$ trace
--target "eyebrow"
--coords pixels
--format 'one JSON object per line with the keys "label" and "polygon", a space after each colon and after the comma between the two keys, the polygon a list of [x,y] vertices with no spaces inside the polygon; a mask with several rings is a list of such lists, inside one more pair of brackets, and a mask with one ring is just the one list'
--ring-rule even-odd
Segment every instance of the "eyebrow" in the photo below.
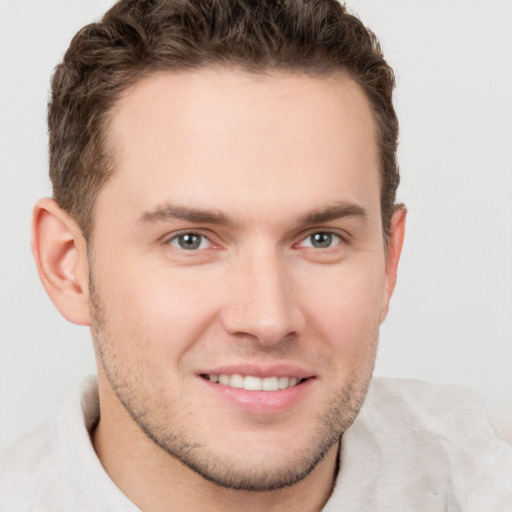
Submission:
{"label": "eyebrow", "polygon": [[187,221],[193,223],[199,223],[219,225],[226,225],[231,224],[224,214],[215,210],[207,210],[183,207],[170,204],[164,204],[142,214],[139,220],[143,222],[157,223],[177,219]]}
{"label": "eyebrow", "polygon": [[[185,207],[166,203],[146,212],[141,215],[139,221],[145,223],[155,223],[178,219],[194,223],[198,223],[229,226],[234,224],[221,212],[217,210],[208,210]],[[347,217],[358,217],[364,220],[368,217],[367,210],[359,205],[352,203],[342,202],[318,210],[312,211],[299,218],[299,224],[304,226],[314,224],[319,224]]]}
{"label": "eyebrow", "polygon": [[352,203],[343,202],[326,207],[317,211],[313,211],[303,216],[299,221],[301,225],[319,224],[347,217],[358,217],[366,220],[368,216],[367,210],[359,205]]}

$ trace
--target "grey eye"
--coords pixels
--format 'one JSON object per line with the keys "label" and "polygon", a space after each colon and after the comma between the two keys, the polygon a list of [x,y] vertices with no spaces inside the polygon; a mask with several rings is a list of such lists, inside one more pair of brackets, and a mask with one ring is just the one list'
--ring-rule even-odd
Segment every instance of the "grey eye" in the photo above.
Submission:
{"label": "grey eye", "polygon": [[184,233],[174,236],[169,242],[170,245],[177,247],[181,249],[190,251],[204,249],[209,246],[209,242],[208,238],[203,235],[190,232],[192,233]]}
{"label": "grey eye", "polygon": [[312,243],[313,246],[319,248],[325,248],[331,246],[332,242],[332,234],[328,233],[316,233],[312,235],[311,236],[310,234]]}
{"label": "grey eye", "polygon": [[306,247],[311,247],[319,249],[329,248],[338,244],[342,241],[341,237],[335,233],[329,232],[316,232],[312,233],[305,238],[301,244],[301,246]]}

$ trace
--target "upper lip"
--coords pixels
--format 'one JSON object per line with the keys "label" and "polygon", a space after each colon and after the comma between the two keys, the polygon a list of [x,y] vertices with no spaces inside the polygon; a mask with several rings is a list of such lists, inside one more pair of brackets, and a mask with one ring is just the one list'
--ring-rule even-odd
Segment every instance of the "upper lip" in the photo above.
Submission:
{"label": "upper lip", "polygon": [[219,375],[224,374],[228,375],[239,374],[245,376],[253,376],[262,378],[269,377],[294,377],[298,379],[303,379],[313,377],[315,376],[314,372],[308,370],[291,364],[277,364],[267,365],[245,364],[240,364],[236,365],[229,365],[206,369],[199,372],[200,375]]}

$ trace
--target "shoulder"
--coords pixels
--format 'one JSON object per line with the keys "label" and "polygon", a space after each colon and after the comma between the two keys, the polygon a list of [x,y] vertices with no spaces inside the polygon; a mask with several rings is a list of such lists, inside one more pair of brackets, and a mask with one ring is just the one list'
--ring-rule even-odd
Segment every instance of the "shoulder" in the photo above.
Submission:
{"label": "shoulder", "polygon": [[[400,428],[405,427],[431,431],[442,436],[453,437],[456,432],[458,436],[465,434],[472,436],[477,431],[486,430],[493,430],[489,423],[485,407],[478,395],[468,388],[452,385],[436,385],[418,380],[410,379],[374,378],[370,386],[362,411],[363,417],[372,416],[390,415],[394,425]],[[478,424],[468,425],[468,418],[476,418],[480,420]]]}
{"label": "shoulder", "polygon": [[58,454],[57,437],[58,426],[56,421],[52,421],[23,437],[7,450],[0,460],[0,511],[18,512],[32,510],[35,503],[40,503],[43,496],[49,492],[53,494],[59,493],[58,489],[60,484],[58,475],[62,474],[61,460]]}
{"label": "shoulder", "polygon": [[379,477],[374,482],[377,488],[400,490],[404,500],[414,500],[414,496],[420,493],[423,500],[443,501],[448,510],[478,511],[483,510],[506,511],[512,500],[512,446],[499,437],[490,423],[483,403],[475,393],[465,388],[456,386],[438,386],[415,380],[374,378],[359,416],[344,436],[342,462],[352,465],[357,464],[357,458],[362,457],[369,466],[379,472]]}
{"label": "shoulder", "polygon": [[87,426],[87,421],[93,421],[97,393],[94,378],[87,378],[78,387],[67,394],[56,418],[23,437],[7,450],[0,461],[0,512],[48,511],[57,512],[76,509],[72,496],[76,487],[74,480],[75,471],[73,465],[75,459],[80,458],[92,451]]}
{"label": "shoulder", "polygon": [[85,379],[79,386],[68,393],[63,402],[57,418],[22,438],[5,453],[0,462],[0,512],[93,512],[139,511],[115,485],[105,471],[95,452],[91,439],[90,433],[99,419],[99,401],[96,377],[92,376]]}

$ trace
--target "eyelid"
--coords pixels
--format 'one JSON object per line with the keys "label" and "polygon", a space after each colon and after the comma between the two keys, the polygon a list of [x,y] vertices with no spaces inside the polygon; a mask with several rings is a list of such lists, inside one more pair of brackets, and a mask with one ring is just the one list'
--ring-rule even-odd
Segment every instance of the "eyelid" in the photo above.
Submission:
{"label": "eyelid", "polygon": [[333,249],[339,245],[348,243],[351,238],[349,234],[342,230],[330,227],[326,228],[318,227],[314,227],[316,228],[311,228],[301,234],[298,241],[293,245],[299,245],[303,243],[307,238],[314,234],[319,233],[325,233],[333,235],[339,238],[340,242],[329,248],[323,250]]}
{"label": "eyelid", "polygon": [[[193,235],[198,236],[207,240],[209,244],[208,248],[198,249],[194,251],[200,251],[208,249],[216,246],[215,242],[213,242],[211,236],[205,234],[203,230],[199,229],[181,229],[181,230],[166,234],[161,239],[164,244],[171,245],[176,248],[182,250],[186,250],[179,247],[174,246],[171,242],[181,236],[186,235]],[[190,252],[194,252],[192,249]]]}
{"label": "eyelid", "polygon": [[[339,238],[340,242],[331,247],[322,250],[333,249],[339,245],[349,243],[352,237],[346,231],[331,227],[315,227],[307,229],[294,239],[298,240],[292,246],[299,246],[310,236],[317,233],[329,233]],[[188,230],[186,228],[166,234],[160,238],[161,242],[165,244],[171,245],[170,242],[180,236],[188,234],[196,235],[205,238],[209,243],[209,248],[219,247],[222,244],[213,240],[214,236],[204,231],[210,232],[210,230],[189,228]]]}

